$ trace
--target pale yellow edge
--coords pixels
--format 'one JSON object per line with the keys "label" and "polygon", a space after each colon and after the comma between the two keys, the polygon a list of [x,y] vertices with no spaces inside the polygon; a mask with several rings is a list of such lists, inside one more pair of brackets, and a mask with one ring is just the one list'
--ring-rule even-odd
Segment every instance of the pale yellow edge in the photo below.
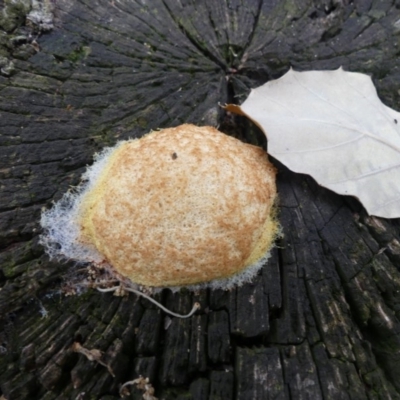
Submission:
{"label": "pale yellow edge", "polygon": [[79,212],[80,218],[81,233],[82,235],[81,239],[85,242],[89,242],[93,244],[98,248],[98,242],[96,244],[94,228],[92,220],[92,216],[95,211],[95,206],[96,200],[102,193],[106,187],[105,183],[109,172],[113,165],[115,160],[119,153],[123,151],[124,145],[122,145],[115,149],[108,157],[106,164],[97,179],[93,187],[91,187],[83,197],[81,203]]}
{"label": "pale yellow edge", "polygon": [[272,248],[273,243],[278,235],[279,231],[279,224],[276,219],[274,214],[268,216],[263,226],[261,235],[247,260],[246,260],[244,268],[246,268],[258,262],[262,258],[263,258],[268,251]]}

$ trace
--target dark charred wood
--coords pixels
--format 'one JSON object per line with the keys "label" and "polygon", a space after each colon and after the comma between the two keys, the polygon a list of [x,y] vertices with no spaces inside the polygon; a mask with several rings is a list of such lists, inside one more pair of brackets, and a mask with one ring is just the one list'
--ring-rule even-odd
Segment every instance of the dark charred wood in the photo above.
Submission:
{"label": "dark charred wood", "polygon": [[[293,173],[272,159],[278,169],[279,217],[283,233],[264,268],[252,283],[229,291],[170,292],[166,289],[154,297],[177,313],[188,313],[196,300],[202,307],[192,318],[183,320],[168,316],[149,302],[131,294],[122,298],[88,289],[76,296],[66,296],[79,278],[81,267],[67,261],[49,260],[39,242],[41,211],[79,182],[82,173],[98,151],[121,140],[141,136],[151,130],[187,123],[218,126],[223,131],[248,142],[268,146],[261,131],[245,118],[228,114],[218,105],[228,102],[242,103],[250,89],[283,75],[291,66],[297,70],[342,68],[372,75],[381,100],[399,111],[400,97],[399,43],[400,27],[400,6],[395,0],[311,0],[197,1],[153,0],[84,0],[0,1],[0,397],[9,400],[118,399],[120,385],[143,375],[155,388],[155,396],[160,399],[225,400],[274,399],[400,399],[400,221],[369,217],[356,199],[340,196],[318,186],[310,177]],[[75,342],[89,350],[101,351],[101,363],[73,350]],[[144,392],[133,385],[128,398],[141,399]]]}

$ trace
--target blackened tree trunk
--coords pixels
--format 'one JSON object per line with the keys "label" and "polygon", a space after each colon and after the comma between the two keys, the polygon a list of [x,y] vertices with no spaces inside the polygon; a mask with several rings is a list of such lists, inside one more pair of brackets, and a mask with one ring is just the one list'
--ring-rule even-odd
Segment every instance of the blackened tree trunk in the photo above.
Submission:
{"label": "blackened tree trunk", "polygon": [[[269,399],[400,399],[400,221],[369,217],[357,200],[340,196],[318,186],[311,178],[290,172],[277,162],[280,218],[284,234],[270,259],[253,283],[231,291],[202,291],[197,294],[164,292],[156,297],[176,312],[188,312],[195,300],[203,307],[194,317],[184,320],[169,317],[147,302],[132,295],[122,298],[89,290],[79,296],[65,296],[62,292],[78,268],[72,263],[49,260],[38,242],[40,213],[76,183],[96,152],[123,139],[140,136],[152,130],[186,123],[218,126],[223,131],[247,141],[265,146],[265,138],[250,121],[227,114],[218,105],[229,102],[242,103],[251,88],[283,75],[290,67],[299,70],[342,68],[372,75],[381,99],[389,106],[400,109],[400,4],[394,0],[253,0],[249,1],[103,0],[0,0],[0,251],[0,319],[0,394],[6,399],[117,399],[120,384],[142,375],[149,378],[158,399],[228,400]],[[74,341],[89,350],[100,349],[105,366],[73,351]],[[131,398],[141,399],[143,391],[131,387]]]}

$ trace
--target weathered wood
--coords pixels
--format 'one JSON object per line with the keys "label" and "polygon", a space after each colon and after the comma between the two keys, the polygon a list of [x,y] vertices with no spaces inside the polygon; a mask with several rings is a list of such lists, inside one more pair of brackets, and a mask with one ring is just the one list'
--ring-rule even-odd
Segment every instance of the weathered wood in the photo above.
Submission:
{"label": "weathered wood", "polygon": [[[298,70],[339,68],[372,74],[381,99],[389,106],[400,109],[400,73],[398,62],[400,11],[395,0],[324,0],[184,1],[104,0],[10,1],[0,0],[0,188],[0,394],[7,399],[117,399],[120,385],[141,375],[148,377],[160,399],[224,400],[265,399],[400,399],[400,221],[368,217],[357,200],[339,196],[318,186],[311,178],[291,172],[273,160],[278,169],[279,217],[284,234],[259,276],[252,283],[231,291],[163,292],[155,296],[174,312],[187,313],[195,300],[203,306],[191,319],[181,320],[167,316],[146,300],[87,291],[78,296],[65,296],[62,291],[83,276],[74,263],[49,260],[38,243],[40,211],[62,196],[71,185],[76,185],[95,152],[122,139],[140,136],[153,129],[190,122],[202,125],[209,124],[249,142],[265,144],[259,130],[246,119],[225,114],[218,103],[243,101],[251,88],[282,75],[291,66]],[[72,350],[73,342],[102,351],[103,366]],[[141,399],[143,391],[130,386],[131,399]]]}

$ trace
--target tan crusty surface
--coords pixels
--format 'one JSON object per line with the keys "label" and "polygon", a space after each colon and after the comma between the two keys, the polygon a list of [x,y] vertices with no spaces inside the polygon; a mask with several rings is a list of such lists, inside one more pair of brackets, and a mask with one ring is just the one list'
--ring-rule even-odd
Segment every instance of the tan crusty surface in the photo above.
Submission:
{"label": "tan crusty surface", "polygon": [[275,168],[268,162],[266,153],[260,148],[243,143],[222,133],[211,127],[199,127],[185,124],[178,127],[156,131],[140,139],[126,142],[118,147],[112,154],[97,183],[84,198],[81,223],[83,240],[92,242],[118,272],[139,284],[158,287],[190,285],[232,276],[263,257],[271,245],[276,233],[277,225],[273,216],[273,205],[276,194],[275,179]]}

